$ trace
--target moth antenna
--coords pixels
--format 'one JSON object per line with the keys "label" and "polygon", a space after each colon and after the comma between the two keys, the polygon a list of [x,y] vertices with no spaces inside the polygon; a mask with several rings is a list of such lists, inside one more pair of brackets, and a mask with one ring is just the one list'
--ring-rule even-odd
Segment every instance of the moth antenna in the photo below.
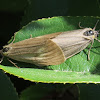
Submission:
{"label": "moth antenna", "polygon": [[15,66],[15,67],[19,68],[14,62],[9,59],[7,60]]}
{"label": "moth antenna", "polygon": [[93,39],[92,42],[92,43],[89,49],[88,54],[88,60],[90,60],[90,51],[93,45],[94,41]]}
{"label": "moth antenna", "polygon": [[97,25],[99,21],[98,19],[93,29],[94,30],[95,30]]}
{"label": "moth antenna", "polygon": [[81,26],[81,22],[79,22],[79,27],[81,28],[85,28]]}

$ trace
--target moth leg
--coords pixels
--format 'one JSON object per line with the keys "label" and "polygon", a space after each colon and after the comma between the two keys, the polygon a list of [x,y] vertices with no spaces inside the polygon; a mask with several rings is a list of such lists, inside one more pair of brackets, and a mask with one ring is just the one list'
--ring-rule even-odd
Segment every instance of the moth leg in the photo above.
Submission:
{"label": "moth leg", "polygon": [[0,64],[3,60],[4,56],[3,55],[0,61]]}
{"label": "moth leg", "polygon": [[88,60],[90,60],[90,51],[93,45],[94,41],[93,39],[92,42],[90,43],[92,43],[89,49],[88,54]]}
{"label": "moth leg", "polygon": [[2,62],[4,57],[2,53],[2,50],[0,50],[0,53],[2,57],[0,61],[0,64]]}
{"label": "moth leg", "polygon": [[95,30],[97,25],[99,21],[98,19],[93,29],[94,30]]}
{"label": "moth leg", "polygon": [[19,68],[16,64],[9,59],[7,60],[15,66],[15,67]]}

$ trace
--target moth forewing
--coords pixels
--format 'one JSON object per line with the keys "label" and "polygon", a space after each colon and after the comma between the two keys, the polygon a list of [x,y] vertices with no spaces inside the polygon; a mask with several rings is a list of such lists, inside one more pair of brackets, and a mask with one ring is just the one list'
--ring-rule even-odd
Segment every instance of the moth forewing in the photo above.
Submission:
{"label": "moth forewing", "polygon": [[57,33],[51,34],[38,37],[34,38],[27,39],[22,41],[10,44],[6,46],[5,45],[3,51],[5,50],[7,52],[3,52],[3,54],[3,55],[13,59],[19,61],[30,63],[40,66],[55,65],[57,65],[62,63],[66,60],[65,59],[64,55],[61,49],[57,44],[50,40],[53,38],[57,35],[60,34],[59,32]]}
{"label": "moth forewing", "polygon": [[[52,41],[59,45],[61,48],[66,58],[67,59],[78,53],[84,49],[92,42],[93,45],[94,39],[95,39],[97,35],[96,36],[97,32],[96,34],[97,31],[92,30],[94,29],[88,28],[84,28],[86,29],[73,30],[75,31],[68,32],[70,31],[64,32],[56,37],[57,38],[53,38]],[[92,46],[91,46],[89,50],[88,56],[88,60],[89,58],[90,50]],[[92,33],[89,33],[90,32]]]}

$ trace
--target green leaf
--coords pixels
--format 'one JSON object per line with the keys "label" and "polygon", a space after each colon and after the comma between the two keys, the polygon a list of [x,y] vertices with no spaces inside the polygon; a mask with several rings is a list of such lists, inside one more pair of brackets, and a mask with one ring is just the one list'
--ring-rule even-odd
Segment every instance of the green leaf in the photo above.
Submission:
{"label": "green leaf", "polygon": [[[93,48],[91,49],[90,58],[92,60],[88,61],[87,58],[87,56],[89,47],[72,57],[67,60],[63,63],[59,65],[43,67],[39,67],[31,64],[22,63],[15,61],[12,62],[17,62],[17,66],[21,68],[17,68],[11,64],[5,59],[4,60],[4,61],[0,67],[0,68],[9,73],[14,75],[25,79],[26,80],[34,81],[37,82],[56,83],[95,83],[99,83],[100,81],[100,75],[99,77],[100,71],[99,67],[100,63],[100,52],[99,54],[100,48],[100,43],[96,41],[95,40]],[[93,28],[95,25],[95,24],[99,18],[100,17],[51,17],[53,18],[42,19],[35,21],[30,22],[30,23],[25,26],[20,30],[17,33],[16,31],[15,41],[13,42],[16,42],[30,38],[30,35],[32,35],[32,37],[35,37],[43,35],[57,32],[70,31],[75,29],[79,29],[79,22],[81,22],[81,26],[84,27],[89,27]],[[100,26],[100,23],[99,23],[96,28],[97,30]],[[6,66],[3,66],[4,65]]]}

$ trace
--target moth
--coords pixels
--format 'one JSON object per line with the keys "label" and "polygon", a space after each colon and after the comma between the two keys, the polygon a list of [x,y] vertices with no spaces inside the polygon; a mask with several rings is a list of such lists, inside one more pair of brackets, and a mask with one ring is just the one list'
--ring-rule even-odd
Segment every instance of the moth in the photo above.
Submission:
{"label": "moth", "polygon": [[73,30],[72,31],[60,32],[50,34],[36,37],[23,40],[19,42],[13,43],[11,43],[3,47],[3,50],[2,48],[1,53],[2,55],[15,60],[28,63],[34,64],[38,66],[44,66],[53,65],[57,65],[62,63],[67,59],[73,56],[78,53],[84,49],[91,43],[91,46],[88,53],[88,57],[89,59],[90,50],[94,42],[94,39],[98,40],[100,43],[100,40],[97,39],[98,33],[99,35],[98,31],[95,31],[95,26],[92,30],[92,28],[88,28]]}

